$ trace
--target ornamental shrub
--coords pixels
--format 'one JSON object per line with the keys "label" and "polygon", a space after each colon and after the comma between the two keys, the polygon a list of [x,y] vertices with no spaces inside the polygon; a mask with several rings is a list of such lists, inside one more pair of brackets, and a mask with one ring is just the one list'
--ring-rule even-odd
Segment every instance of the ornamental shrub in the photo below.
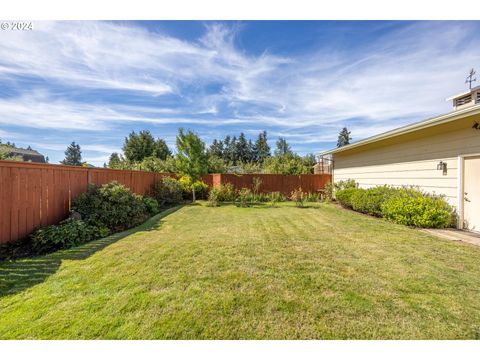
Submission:
{"label": "ornamental shrub", "polygon": [[229,183],[225,183],[227,184],[223,184],[218,187],[212,188],[211,191],[215,188],[218,195],[218,201],[221,202],[234,202],[236,198],[236,193],[233,184]]}
{"label": "ornamental shrub", "polygon": [[317,193],[307,193],[305,197],[305,201],[308,202],[319,202],[320,200],[320,195]]}
{"label": "ornamental shrub", "polygon": [[335,181],[334,187],[335,191],[347,189],[352,188],[357,188],[357,185],[354,179],[346,179],[348,180],[343,180],[336,182]]}
{"label": "ornamental shrub", "polygon": [[209,188],[207,184],[200,180],[193,182],[190,176],[185,175],[178,180],[183,190],[183,199],[192,199],[192,185],[195,189],[196,198],[206,198]]}
{"label": "ornamental shrub", "polygon": [[382,216],[381,204],[385,201],[391,196],[397,192],[397,189],[384,185],[386,186],[379,186],[367,189],[363,189],[359,188],[354,191],[350,199],[352,209],[356,211],[378,217]]}
{"label": "ornamental shrub", "polygon": [[306,194],[302,191],[301,187],[297,189],[296,189],[291,192],[290,199],[295,202],[297,207],[303,207],[306,198]]}
{"label": "ornamental shrub", "polygon": [[174,178],[165,176],[158,180],[153,184],[151,189],[150,194],[161,206],[165,204],[169,205],[174,204],[181,203],[183,196],[183,192],[184,190],[182,185],[179,181]]}
{"label": "ornamental shrub", "polygon": [[246,188],[242,188],[239,192],[238,190],[238,195],[236,201],[236,205],[240,207],[248,207],[253,195],[250,189]]}
{"label": "ornamental shrub", "polygon": [[159,206],[157,201],[153,198],[148,196],[144,196],[143,198],[143,202],[145,206],[146,211],[151,215],[157,214],[159,211]]}
{"label": "ornamental shrub", "polygon": [[352,203],[351,199],[354,193],[356,193],[358,189],[356,188],[348,188],[340,190],[339,190],[335,192],[335,197],[338,202],[343,206],[348,208],[352,208]]}
{"label": "ornamental shrub", "polygon": [[141,196],[131,193],[130,189],[115,181],[110,183],[99,186],[95,185],[90,185],[85,193],[80,194],[74,201],[72,209],[80,214],[83,221],[90,225],[101,227],[107,227],[110,231],[115,232],[121,231],[137,225],[144,221],[148,216],[147,210]]}
{"label": "ornamental shrub", "polygon": [[71,217],[63,221],[58,225],[49,226],[38,230],[31,235],[32,243],[32,247],[35,253],[42,254],[62,249],[65,249],[80,245],[93,240],[104,237],[109,235],[109,230],[105,227],[101,227],[90,225],[82,220]]}
{"label": "ornamental shrub", "polygon": [[445,228],[454,225],[455,215],[453,208],[447,203],[443,197],[428,194],[420,191],[414,188],[401,188],[396,190],[394,194],[381,204],[381,210],[384,217],[391,220],[396,223],[410,226],[430,228]]}
{"label": "ornamental shrub", "polygon": [[211,189],[208,196],[208,206],[216,207],[219,206],[220,198],[220,188],[216,187],[215,187]]}

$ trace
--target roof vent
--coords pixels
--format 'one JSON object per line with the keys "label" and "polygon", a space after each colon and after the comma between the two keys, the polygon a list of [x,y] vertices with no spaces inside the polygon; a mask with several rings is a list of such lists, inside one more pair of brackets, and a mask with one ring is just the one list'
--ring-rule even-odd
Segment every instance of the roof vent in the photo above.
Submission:
{"label": "roof vent", "polygon": [[476,74],[475,70],[472,68],[469,74],[466,79],[465,83],[469,83],[469,90],[454,96],[447,99],[447,101],[453,101],[453,106],[454,110],[458,110],[472,106],[480,103],[480,86],[472,88],[472,82],[476,81],[475,73]]}

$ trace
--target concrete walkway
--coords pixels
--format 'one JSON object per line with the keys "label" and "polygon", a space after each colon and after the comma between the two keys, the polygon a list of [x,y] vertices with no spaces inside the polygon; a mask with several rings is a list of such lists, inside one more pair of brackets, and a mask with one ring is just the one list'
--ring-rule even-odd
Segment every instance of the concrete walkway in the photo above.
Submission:
{"label": "concrete walkway", "polygon": [[443,238],[454,241],[460,241],[468,243],[475,245],[480,246],[480,233],[475,233],[467,231],[454,229],[423,229],[422,231],[426,232],[433,235]]}

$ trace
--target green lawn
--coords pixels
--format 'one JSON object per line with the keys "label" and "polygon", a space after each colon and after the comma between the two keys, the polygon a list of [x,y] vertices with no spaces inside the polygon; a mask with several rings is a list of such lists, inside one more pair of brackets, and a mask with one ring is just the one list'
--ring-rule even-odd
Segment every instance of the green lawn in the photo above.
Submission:
{"label": "green lawn", "polygon": [[142,339],[318,339],[373,338],[377,339],[480,338],[480,248],[439,239],[419,231],[396,225],[341,209],[333,205],[321,204],[301,209],[283,203],[278,208],[239,208],[229,205],[213,209],[203,204],[172,209],[152,219],[137,229],[94,242],[82,247],[44,257],[14,262],[0,262],[0,338]]}

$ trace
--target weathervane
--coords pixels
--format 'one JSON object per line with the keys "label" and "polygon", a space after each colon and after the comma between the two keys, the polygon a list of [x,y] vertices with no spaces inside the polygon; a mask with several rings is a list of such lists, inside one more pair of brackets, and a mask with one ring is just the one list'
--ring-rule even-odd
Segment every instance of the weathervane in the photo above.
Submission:
{"label": "weathervane", "polygon": [[476,81],[476,77],[474,78],[475,73],[476,75],[476,71],[472,68],[470,71],[469,76],[467,76],[465,83],[469,83],[469,87],[471,91],[472,88],[472,82]]}

